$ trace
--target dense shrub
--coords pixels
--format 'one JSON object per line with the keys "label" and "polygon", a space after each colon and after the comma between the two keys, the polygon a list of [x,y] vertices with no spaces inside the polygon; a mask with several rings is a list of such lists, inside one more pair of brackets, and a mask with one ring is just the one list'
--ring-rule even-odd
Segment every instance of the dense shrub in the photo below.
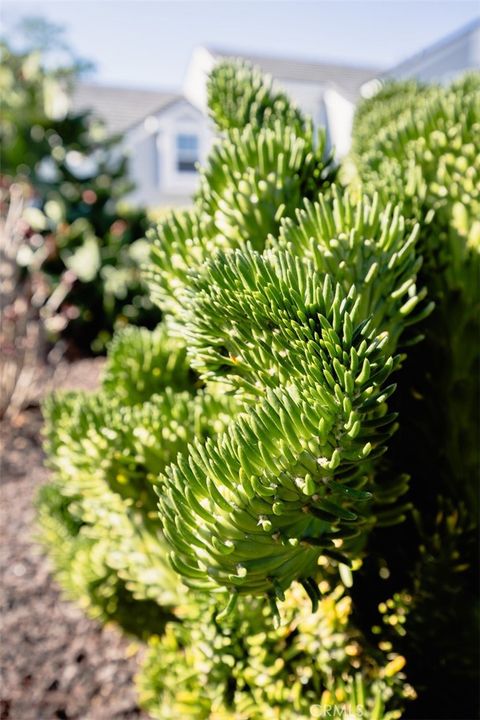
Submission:
{"label": "dense shrub", "polygon": [[[466,75],[448,87],[423,88],[412,83],[398,89],[389,86],[359,107],[356,125],[355,161],[360,186],[367,191],[377,190],[382,198],[397,197],[409,222],[420,221],[419,248],[425,260],[419,274],[436,306],[434,311],[422,326],[424,341],[411,350],[397,381],[402,391],[394,396],[395,408],[405,420],[391,446],[387,461],[411,475],[409,498],[416,510],[402,533],[402,544],[382,541],[382,552],[389,563],[393,587],[398,590],[404,582],[403,597],[408,596],[409,617],[400,646],[407,656],[420,689],[416,712],[422,717],[433,711],[440,717],[467,717],[475,714],[475,676],[478,671],[478,624],[475,607],[478,584],[478,550],[476,540],[478,521],[479,434],[480,240],[480,159],[477,140],[480,129],[480,75]],[[437,703],[436,688],[445,684],[449,687],[448,697]],[[381,123],[381,129],[367,142],[364,137]],[[371,603],[373,587],[369,578],[366,600]],[[460,614],[463,621],[455,633],[451,632]]]}
{"label": "dense shrub", "polygon": [[146,211],[127,207],[125,197],[132,188],[126,174],[126,160],[120,149],[119,138],[108,137],[100,120],[89,113],[75,113],[70,110],[68,97],[78,79],[75,64],[47,69],[42,51],[16,52],[3,42],[0,46],[2,62],[2,117],[0,121],[0,134],[3,183],[10,178],[30,189],[24,220],[32,227],[32,242],[24,248],[18,261],[30,274],[40,266],[45,282],[53,292],[67,278],[69,289],[62,303],[57,330],[82,352],[102,352],[116,327],[131,323],[153,327],[161,316],[147,297],[138,266],[145,258],[145,243],[140,241],[148,226]]}
{"label": "dense shrub", "polygon": [[[135,599],[157,601],[163,621],[144,625],[136,632],[150,636],[148,657],[138,680],[141,701],[154,718],[233,718],[242,719],[350,716],[377,718],[475,716],[475,488],[478,469],[475,447],[476,322],[478,245],[473,209],[479,201],[471,145],[479,124],[475,77],[445,89],[399,88],[403,113],[390,113],[388,102],[398,106],[393,86],[359,108],[352,160],[357,172],[349,190],[334,187],[335,171],[306,119],[252,70],[227,64],[217,67],[210,82],[211,109],[223,133],[208,162],[192,211],[168,215],[150,235],[151,255],[146,271],[151,293],[165,316],[165,328],[122,335],[115,342],[100,395],[54,399],[47,408],[47,445],[56,476],[41,505],[47,536],[52,516],[63,534],[90,539],[91,564],[77,593],[105,616],[97,589],[119,580]],[[443,166],[465,168],[450,196],[436,190]],[[96,547],[102,559],[95,596],[88,583]],[[61,583],[71,585],[69,559],[57,558]],[[364,129],[369,121],[383,128],[372,140]],[[119,607],[125,603],[120,585],[109,592]],[[443,131],[448,141],[443,146],[434,139]],[[175,575],[166,566],[167,547]],[[464,217],[461,232],[454,219]]]}
{"label": "dense shrub", "polygon": [[385,711],[385,704],[397,706],[402,695],[412,691],[401,687],[401,669],[405,660],[397,656],[389,661],[380,649],[369,660],[368,668],[361,672],[363,639],[350,622],[351,600],[339,583],[332,591],[325,580],[322,587],[323,597],[314,613],[298,584],[287,591],[282,608],[283,626],[274,629],[270,610],[259,597],[244,600],[229,618],[219,623],[211,609],[198,608],[196,614],[181,623],[171,622],[167,625],[164,636],[151,638],[147,657],[138,681],[140,701],[153,718],[160,720],[187,718],[205,719],[214,717],[265,720],[324,717],[327,708],[339,704],[358,716],[392,719],[400,716],[398,710]]}
{"label": "dense shrub", "polygon": [[159,472],[182,451],[193,437],[208,435],[222,427],[229,415],[224,415],[233,401],[216,398],[196,389],[185,361],[185,351],[179,343],[166,339],[163,328],[151,332],[142,328],[128,328],[117,335],[108,360],[102,389],[97,394],[67,393],[53,395],[44,406],[46,421],[46,447],[56,479],[42,490],[39,500],[39,513],[43,540],[49,547],[57,576],[68,595],[77,599],[95,615],[116,620],[128,630],[144,636],[157,630],[166,609],[176,605],[179,597],[175,575],[168,565],[166,545],[159,532],[154,485]]}

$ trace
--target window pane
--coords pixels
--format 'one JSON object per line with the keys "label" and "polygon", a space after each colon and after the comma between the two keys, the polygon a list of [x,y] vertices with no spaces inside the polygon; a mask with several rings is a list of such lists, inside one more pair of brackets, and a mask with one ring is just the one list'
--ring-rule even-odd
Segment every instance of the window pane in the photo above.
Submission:
{"label": "window pane", "polygon": [[179,158],[177,163],[177,167],[178,171],[183,172],[187,171],[190,172],[195,172],[196,170],[195,161],[183,160]]}
{"label": "window pane", "polygon": [[195,172],[196,169],[195,165],[198,161],[199,149],[199,144],[198,135],[180,134],[176,136],[177,160],[177,171],[182,172]]}
{"label": "window pane", "polygon": [[194,135],[181,134],[177,136],[177,149],[181,150],[198,151],[198,137]]}

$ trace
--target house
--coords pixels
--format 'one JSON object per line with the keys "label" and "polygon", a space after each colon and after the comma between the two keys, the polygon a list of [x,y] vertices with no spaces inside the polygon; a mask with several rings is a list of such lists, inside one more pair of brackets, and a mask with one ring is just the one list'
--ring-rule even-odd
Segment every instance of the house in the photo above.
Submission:
{"label": "house", "polygon": [[382,83],[387,80],[401,80],[414,79],[422,83],[433,83],[448,84],[456,77],[473,70],[480,70],[480,18],[472,22],[440,40],[432,45],[397,64],[366,83],[361,87],[361,96],[368,97],[375,93]]}
{"label": "house", "polygon": [[401,80],[412,78],[424,83],[449,83],[456,77],[466,72],[480,69],[480,18],[479,18],[424,50],[406,59],[386,72],[380,77]]}
{"label": "house", "polygon": [[190,103],[184,95],[166,92],[104,86],[89,84],[80,84],[76,91],[73,100],[73,108],[77,110],[92,109],[104,120],[110,134],[123,136],[122,145],[129,158],[129,174],[136,187],[129,198],[132,203],[150,207],[188,205],[197,186],[198,176],[195,163],[203,162],[212,140],[212,132],[201,111]]}
{"label": "house", "polygon": [[123,146],[129,157],[130,175],[136,187],[130,198],[132,202],[148,206],[180,206],[189,204],[199,181],[195,164],[204,162],[215,136],[206,105],[206,78],[217,61],[228,56],[241,57],[253,63],[272,76],[276,85],[284,89],[314,121],[315,125],[326,127],[328,146],[335,146],[337,157],[342,157],[348,150],[354,109],[363,83],[375,73],[376,69],[241,54],[202,47],[195,49],[187,70],[182,94],[86,84],[79,85],[73,98],[73,109],[78,110],[93,109],[97,115],[103,118],[110,133],[123,135]]}
{"label": "house", "polygon": [[349,150],[352,121],[356,103],[360,97],[372,95],[384,80],[414,78],[424,82],[448,82],[457,75],[480,67],[480,21],[477,20],[453,34],[387,70],[256,55],[251,55],[207,47],[198,47],[193,51],[181,92],[173,93],[80,84],[73,99],[74,109],[92,109],[105,120],[109,132],[123,134],[123,145],[130,158],[130,175],[136,187],[130,198],[132,202],[148,206],[184,206],[189,204],[198,183],[197,163],[204,162],[215,136],[206,108],[208,74],[217,62],[229,56],[240,57],[251,62],[273,78],[274,85],[286,91],[304,112],[311,116],[316,126],[326,127],[328,147],[335,147],[336,158],[342,158]]}
{"label": "house", "polygon": [[328,63],[308,62],[301,60],[254,55],[203,47],[194,50],[186,75],[183,89],[186,97],[205,114],[207,109],[207,78],[216,63],[227,58],[240,58],[248,61],[273,78],[274,87],[285,91],[308,116],[312,117],[314,125],[326,127],[328,145],[335,147],[337,157],[342,157],[348,152],[351,127],[355,105],[360,95],[360,89],[367,79],[378,73],[378,69]]}

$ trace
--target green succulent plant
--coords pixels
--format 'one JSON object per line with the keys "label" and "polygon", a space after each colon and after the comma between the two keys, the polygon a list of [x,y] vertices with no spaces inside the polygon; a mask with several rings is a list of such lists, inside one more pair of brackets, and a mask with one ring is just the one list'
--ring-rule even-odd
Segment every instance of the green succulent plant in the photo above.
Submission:
{"label": "green succulent plant", "polygon": [[[353,156],[361,189],[375,189],[384,197],[397,197],[409,224],[420,222],[419,248],[425,260],[419,274],[435,304],[435,310],[422,325],[424,341],[410,351],[397,380],[403,392],[395,397],[395,408],[406,421],[400,423],[399,433],[393,438],[387,459],[393,469],[400,467],[412,477],[407,499],[415,509],[401,546],[390,538],[371,535],[367,555],[375,555],[379,546],[395,582],[396,596],[410,598],[402,649],[415,675],[419,694],[412,713],[449,717],[463,713],[463,718],[476,713],[475,685],[479,666],[478,651],[473,640],[479,634],[473,587],[478,587],[478,555],[472,539],[478,530],[479,425],[480,331],[480,209],[479,156],[476,148],[480,122],[480,73],[466,75],[446,87],[399,86],[391,85],[360,107],[355,128],[359,138]],[[384,601],[384,588],[378,588],[378,596],[370,573],[366,572],[363,603],[370,604],[375,597]],[[434,687],[449,685],[448,697],[439,702]],[[366,144],[363,139],[380,122],[383,129]],[[459,614],[463,618],[460,633],[451,636]],[[434,611],[428,598],[437,597]],[[408,557],[409,572],[403,571]]]}
{"label": "green succulent plant", "polygon": [[139,620],[138,634],[149,639],[149,651],[138,681],[141,702],[153,718],[257,720],[329,717],[348,714],[376,719],[474,717],[478,658],[473,647],[478,621],[475,607],[478,451],[475,443],[478,352],[478,161],[472,148],[479,126],[478,79],[471,75],[447,88],[390,85],[359,108],[350,163],[356,174],[346,190],[333,186],[337,171],[300,112],[252,67],[226,64],[213,71],[209,87],[211,110],[221,135],[201,176],[201,186],[190,211],[169,213],[150,234],[151,256],[145,270],[152,298],[164,315],[165,325],[153,332],[127,331],[112,343],[102,388],[98,394],[55,397],[47,405],[47,449],[55,478],[39,508],[61,584],[104,618]]}
{"label": "green succulent plant", "polygon": [[404,658],[377,650],[366,672],[361,672],[362,638],[350,625],[351,601],[340,584],[333,591],[325,593],[315,614],[306,602],[301,586],[291,586],[282,605],[283,624],[279,629],[272,629],[269,609],[255,601],[243,601],[228,620],[219,624],[211,612],[190,618],[182,623],[168,623],[164,636],[150,639],[148,657],[137,680],[140,701],[153,719],[164,720],[179,718],[245,720],[267,720],[328,717],[332,712],[388,720],[401,717],[402,694],[408,696],[413,689],[402,687]]}
{"label": "green succulent plant", "polygon": [[[182,595],[181,588],[165,560],[165,550],[158,554],[158,542],[154,551],[138,537],[132,538],[135,534],[134,528],[127,520],[120,529],[107,522],[102,525],[99,516],[94,516],[95,530],[92,534],[80,497],[65,497],[61,483],[50,482],[39,491],[37,502],[41,539],[48,552],[55,576],[65,597],[76,602],[93,618],[118,624],[128,633],[146,640],[154,633],[161,633]],[[136,576],[142,578],[142,583],[134,582],[121,557],[121,549],[127,552],[126,558],[135,563],[143,561],[143,569],[136,568]],[[125,529],[130,532],[130,539],[122,533]],[[112,547],[116,549],[116,556],[112,556]],[[149,593],[145,592],[144,587],[149,587]]]}
{"label": "green succulent plant", "polygon": [[[479,466],[478,445],[472,437],[478,422],[478,385],[479,351],[474,339],[480,332],[480,296],[478,279],[480,270],[480,157],[476,148],[480,122],[480,73],[466,76],[449,87],[418,88],[399,116],[386,125],[374,144],[360,155],[357,164],[361,187],[367,190],[374,189],[386,197],[397,197],[409,222],[421,222],[420,247],[425,259],[422,276],[437,307],[424,331],[428,340],[423,346],[423,367],[427,370],[426,358],[433,352],[445,371],[433,374],[430,381],[423,379],[419,392],[436,398],[435,407],[429,408],[432,418],[445,410],[442,420],[444,466],[455,486],[460,472],[462,489],[472,488],[470,501],[475,502],[476,492],[470,483]],[[375,97],[363,112],[364,122],[369,122],[377,107]],[[384,99],[380,96],[378,102],[382,116]],[[455,425],[451,425],[448,418],[455,418]],[[438,392],[443,400],[438,403]]]}
{"label": "green succulent plant", "polygon": [[193,394],[196,390],[195,385],[196,379],[187,362],[185,345],[179,341],[171,338],[162,323],[153,332],[143,328],[130,327],[116,333],[109,347],[102,383],[104,390],[121,404],[130,406],[149,401],[152,395],[163,392],[167,387],[176,392],[184,391]]}
{"label": "green succulent plant", "polygon": [[304,129],[307,123],[300,110],[294,106],[285,93],[273,87],[273,82],[248,62],[225,60],[217,64],[212,70],[207,87],[208,95],[208,106],[213,120],[218,128],[223,131],[242,129],[249,125],[255,127],[272,125],[280,119],[283,125],[297,129]]}
{"label": "green succulent plant", "polygon": [[165,470],[160,501],[166,536],[174,547],[173,565],[193,587],[228,587],[232,592],[281,597],[293,580],[303,579],[310,594],[314,593],[317,562],[322,553],[347,563],[360,552],[362,532],[383,518],[374,514],[368,504],[376,489],[373,460],[385,451],[385,444],[395,428],[395,416],[388,412],[387,401],[395,386],[387,382],[402,359],[396,352],[403,329],[427,314],[430,306],[418,307],[426,293],[415,286],[420,261],[415,254],[416,231],[406,238],[402,217],[365,200],[357,205],[337,194],[332,208],[324,202],[312,206],[282,228],[281,249],[269,249],[261,255],[251,250],[220,253],[193,278],[185,331],[193,365],[204,379],[213,380],[217,375],[243,390],[252,405],[234,420],[225,433],[205,443],[194,441],[187,456]]}
{"label": "green succulent plant", "polygon": [[[50,550],[59,580],[69,596],[78,598],[92,614],[115,619],[129,630],[145,636],[148,623],[143,614],[144,610],[159,618],[167,617],[183,596],[180,585],[167,560],[167,549],[156,510],[157,498],[153,485],[160,471],[185,448],[189,440],[222,429],[233,406],[232,399],[205,393],[193,383],[194,377],[185,361],[185,348],[168,337],[161,326],[155,332],[134,328],[125,329],[112,344],[101,390],[95,394],[79,393],[54,394],[44,403],[45,444],[55,479],[39,496],[39,516],[43,540]],[[151,633],[161,625],[151,622]],[[133,616],[131,611],[136,602],[140,603]]]}
{"label": "green succulent plant", "polygon": [[[269,120],[262,113],[255,124],[239,124],[236,114],[239,105],[228,100],[229,94],[248,95],[259,82],[259,72],[245,64],[239,75],[228,64],[217,68],[209,82],[209,94],[217,98],[223,109],[221,124],[226,132],[213,148],[205,168],[200,171],[200,187],[191,210],[172,213],[147,234],[151,244],[151,254],[145,272],[152,298],[170,321],[182,318],[185,306],[184,290],[189,285],[188,274],[220,249],[245,248],[247,244],[260,252],[264,249],[270,233],[277,236],[282,218],[293,217],[305,198],[315,200],[320,191],[327,189],[337,176],[333,158],[325,151],[325,133],[321,130],[315,132],[309,119],[290,123],[291,114],[301,117],[292,105],[282,100],[283,111],[272,115]],[[265,103],[270,97],[269,90],[265,89]],[[236,84],[230,81],[233,72]]]}

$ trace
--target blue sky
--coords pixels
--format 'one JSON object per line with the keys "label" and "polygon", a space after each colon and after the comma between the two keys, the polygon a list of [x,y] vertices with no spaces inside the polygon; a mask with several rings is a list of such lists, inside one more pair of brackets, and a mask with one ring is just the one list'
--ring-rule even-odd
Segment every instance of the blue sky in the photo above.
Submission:
{"label": "blue sky", "polygon": [[218,47],[268,54],[387,67],[418,51],[479,16],[479,5],[477,1],[452,0],[445,2],[412,0],[400,2],[393,0],[363,1],[335,0],[327,1],[255,0],[177,1],[157,0],[66,0],[54,2],[38,0],[3,0],[1,14],[3,30],[7,32],[22,17],[40,15],[66,27],[68,39],[79,55],[95,61],[97,68],[94,79],[100,83],[157,88],[179,88],[193,47],[200,44],[210,44]]}

